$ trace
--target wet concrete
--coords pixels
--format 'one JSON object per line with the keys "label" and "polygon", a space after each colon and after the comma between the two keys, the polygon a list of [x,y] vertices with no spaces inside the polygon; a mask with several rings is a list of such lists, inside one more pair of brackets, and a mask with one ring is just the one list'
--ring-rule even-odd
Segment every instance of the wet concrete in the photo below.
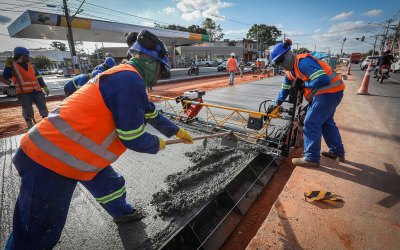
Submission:
{"label": "wet concrete", "polygon": [[[240,144],[238,150],[222,148],[217,141],[208,140],[207,150],[203,150],[202,141],[197,141],[193,145],[179,144],[169,146],[163,151],[156,155],[141,154],[128,150],[112,167],[126,178],[127,200],[131,202],[133,206],[143,209],[148,215],[142,221],[118,227],[113,223],[112,219],[99,205],[91,195],[80,184],[76,188],[69,211],[68,218],[59,243],[55,249],[120,249],[124,247],[128,249],[152,249],[158,247],[190,218],[196,212],[196,208],[202,206],[214,195],[226,185],[243,166],[243,162],[255,153],[255,148]],[[18,147],[20,136],[0,139],[0,189],[0,248],[3,248],[12,226],[12,219],[13,209],[18,192],[20,179],[11,162],[12,155]],[[258,105],[257,93],[268,93],[271,97],[276,95],[280,85],[280,79],[268,79],[257,83],[238,86],[231,87],[227,92],[220,90],[207,92],[207,100],[218,102],[224,99],[235,99],[241,92],[248,97],[236,100],[254,111]],[[148,126],[149,133],[159,134],[155,130]]]}

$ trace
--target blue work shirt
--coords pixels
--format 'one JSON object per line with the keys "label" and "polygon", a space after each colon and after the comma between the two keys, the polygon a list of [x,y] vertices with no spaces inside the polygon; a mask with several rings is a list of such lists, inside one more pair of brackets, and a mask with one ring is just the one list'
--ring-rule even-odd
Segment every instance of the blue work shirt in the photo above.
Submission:
{"label": "blue work shirt", "polygon": [[92,73],[94,73],[94,71],[99,70],[102,72],[104,72],[106,69],[104,64],[100,64],[98,65],[93,69]]}
{"label": "blue work shirt", "polygon": [[81,74],[77,76],[76,76],[71,80],[67,82],[64,86],[64,90],[66,97],[67,97],[72,94],[78,89],[87,83],[90,79],[87,74]]}
{"label": "blue work shirt", "polygon": [[[12,80],[13,74],[12,68],[10,67],[5,67],[3,73],[3,77],[8,80]],[[36,74],[39,83],[41,87],[47,86],[46,85],[40,73],[35,67],[32,63],[31,65],[35,71],[35,76]],[[17,62],[17,63],[26,70],[24,71],[28,71],[28,64],[27,62],[23,62],[21,63]],[[13,84],[18,84],[16,83],[15,83]],[[35,91],[34,89],[33,91]]]}
{"label": "blue work shirt", "polygon": [[[305,82],[305,87],[312,89],[319,88],[324,86],[329,85],[330,81],[328,76],[326,73],[315,59],[311,57],[306,57],[299,60],[298,66],[301,73],[307,76],[311,80]],[[292,85],[292,81],[288,79],[285,75],[282,85],[282,87],[275,101],[279,106],[284,101],[285,101],[290,92],[290,89]],[[295,75],[293,69],[291,74]]]}
{"label": "blue work shirt", "polygon": [[141,132],[143,127],[148,123],[164,135],[168,137],[175,135],[179,131],[179,127],[177,126],[157,111],[154,104],[150,102],[147,95],[144,81],[137,73],[130,71],[122,71],[109,75],[101,76],[99,88],[104,101],[111,112],[115,123],[118,135],[122,143],[129,149],[139,152],[156,154],[159,150],[159,141],[158,137],[146,132]]}

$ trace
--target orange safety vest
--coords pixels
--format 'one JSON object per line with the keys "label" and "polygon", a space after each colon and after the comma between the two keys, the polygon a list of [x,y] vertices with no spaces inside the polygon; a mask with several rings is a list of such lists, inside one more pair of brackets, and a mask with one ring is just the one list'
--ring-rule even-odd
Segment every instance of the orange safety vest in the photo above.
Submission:
{"label": "orange safety vest", "polygon": [[286,71],[286,77],[292,81],[297,78],[301,79],[304,81],[310,81],[309,77],[303,74],[300,70],[298,66],[300,59],[307,57],[311,57],[315,59],[326,73],[330,80],[330,84],[316,89],[304,88],[304,95],[305,99],[309,102],[313,99],[313,97],[320,94],[329,93],[335,93],[341,91],[345,89],[345,85],[341,79],[340,75],[337,74],[336,71],[331,68],[328,63],[319,60],[313,57],[309,53],[300,54],[296,55],[294,62],[294,68],[293,66],[294,76],[291,71]]}
{"label": "orange safety vest", "polygon": [[[28,67],[28,70],[25,70],[20,64],[13,60],[12,64],[16,75],[13,75],[12,79],[16,90],[16,94],[26,93],[30,93],[34,90],[39,91],[41,91],[41,87],[38,81],[36,76],[36,72],[33,66],[29,63],[27,63]],[[22,89],[21,91],[20,85],[21,83]]]}
{"label": "orange safety vest", "polygon": [[45,118],[31,129],[22,137],[20,147],[31,159],[45,167],[63,176],[78,180],[92,180],[101,170],[115,161],[125,152],[126,148],[119,139],[116,132],[116,128],[111,111],[107,107],[103,99],[99,88],[99,84],[102,78],[108,75],[123,71],[130,71],[135,72],[140,75],[134,67],[128,64],[122,64],[106,71],[101,75],[92,79],[77,91],[62,102],[60,106],[50,113],[49,117]]}
{"label": "orange safety vest", "polygon": [[226,68],[228,72],[233,72],[231,71],[237,72],[237,67],[235,61],[235,59],[231,57],[231,58],[228,59],[226,66]]}

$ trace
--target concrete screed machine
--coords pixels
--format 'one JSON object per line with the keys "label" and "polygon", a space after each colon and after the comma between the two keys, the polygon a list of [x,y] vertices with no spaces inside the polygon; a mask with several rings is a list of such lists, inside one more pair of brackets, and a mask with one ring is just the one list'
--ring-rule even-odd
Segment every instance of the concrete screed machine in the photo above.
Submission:
{"label": "concrete screed machine", "polygon": [[277,169],[283,157],[288,156],[302,141],[302,127],[307,106],[303,104],[303,91],[292,88],[288,101],[281,106],[275,107],[272,100],[265,100],[260,103],[257,111],[218,105],[204,102],[203,97],[206,92],[195,90],[186,92],[181,96],[174,98],[150,95],[151,99],[156,102],[158,110],[171,119],[190,130],[202,133],[218,133],[226,131],[233,131],[236,138],[241,141],[255,145],[259,152],[257,156],[249,160],[244,168],[234,177],[230,183],[202,208],[164,243],[161,249],[216,249],[222,246],[231,233]]}

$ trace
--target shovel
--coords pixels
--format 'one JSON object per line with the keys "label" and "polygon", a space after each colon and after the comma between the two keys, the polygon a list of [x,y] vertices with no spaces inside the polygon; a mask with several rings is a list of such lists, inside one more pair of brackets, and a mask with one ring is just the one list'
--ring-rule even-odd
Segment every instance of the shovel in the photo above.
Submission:
{"label": "shovel", "polygon": [[[218,133],[210,135],[205,135],[193,137],[193,141],[204,139],[203,144],[203,148],[207,148],[207,139],[210,138],[215,138],[222,137],[221,141],[221,145],[231,148],[236,148],[238,143],[238,142],[233,132],[234,131],[227,131],[229,132]],[[172,140],[168,140],[166,141],[166,145],[177,144],[185,142],[185,140],[183,139],[176,139]]]}

